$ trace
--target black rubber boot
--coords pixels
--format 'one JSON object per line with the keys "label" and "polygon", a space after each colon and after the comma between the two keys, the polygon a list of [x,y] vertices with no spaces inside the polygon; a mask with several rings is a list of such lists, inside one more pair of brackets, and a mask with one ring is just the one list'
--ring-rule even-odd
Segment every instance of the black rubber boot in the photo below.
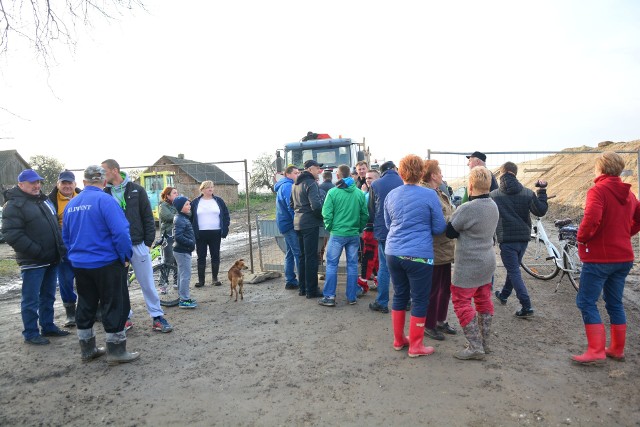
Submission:
{"label": "black rubber boot", "polygon": [[75,302],[70,302],[72,303],[63,303],[63,305],[65,309],[66,315],[66,319],[64,323],[63,322],[63,327],[75,327],[76,325],[76,306]]}
{"label": "black rubber boot", "polygon": [[110,365],[114,365],[124,363],[128,363],[138,359],[140,355],[139,352],[126,352],[126,340],[117,343],[107,342],[107,361]]}
{"label": "black rubber boot", "polygon": [[216,286],[220,286],[223,284],[218,280],[219,266],[221,264],[212,261],[211,264],[213,285]]}
{"label": "black rubber boot", "polygon": [[93,337],[88,340],[79,340],[81,351],[81,357],[83,362],[89,362],[105,354],[106,352],[104,347],[96,347],[96,339],[97,338]]}
{"label": "black rubber boot", "polygon": [[205,283],[205,270],[206,266],[205,265],[201,266],[199,265],[197,266],[198,274],[198,281],[195,285],[195,287],[203,287]]}

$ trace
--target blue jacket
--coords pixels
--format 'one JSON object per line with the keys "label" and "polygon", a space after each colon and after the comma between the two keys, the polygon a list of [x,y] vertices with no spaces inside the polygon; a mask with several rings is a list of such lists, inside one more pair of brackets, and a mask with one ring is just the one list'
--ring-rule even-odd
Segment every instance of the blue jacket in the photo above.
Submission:
{"label": "blue jacket", "polygon": [[196,244],[195,234],[191,222],[191,218],[187,215],[183,213],[179,213],[174,216],[173,225],[173,236],[174,238],[173,251],[180,253],[191,253],[194,251]]}
{"label": "blue jacket", "polygon": [[[228,209],[223,199],[214,195],[213,197],[216,201],[219,207],[220,211],[220,215],[221,237],[226,238],[228,234],[229,230],[230,222],[230,217]],[[202,197],[202,194],[191,201],[191,213],[192,211],[191,219],[193,230],[197,239],[199,231],[197,209],[199,202]]]}
{"label": "blue jacket", "polygon": [[373,225],[375,239],[379,242],[383,242],[387,239],[387,235],[389,231],[385,223],[384,216],[384,203],[388,193],[392,190],[403,185],[403,181],[395,170],[391,169],[385,172],[382,177],[376,180],[371,184],[369,200],[369,207],[370,221]]}
{"label": "blue jacket", "polygon": [[284,177],[275,184],[274,188],[277,192],[276,199],[276,220],[279,231],[283,234],[293,229],[294,210],[290,205],[290,199],[293,182],[291,178]]}
{"label": "blue jacket", "polygon": [[63,220],[62,238],[68,250],[68,257],[73,267],[90,269],[103,267],[112,263],[117,260],[123,263],[132,257],[132,243],[129,231],[129,224],[122,209],[113,197],[94,186],[86,186],[83,191],[69,201],[64,211]]}
{"label": "blue jacket", "polygon": [[442,208],[436,192],[432,189],[414,185],[404,185],[389,192],[384,202],[384,219],[389,232],[386,239],[385,250],[386,255],[405,256],[434,259],[433,242],[433,236],[443,233],[446,228],[446,222],[442,212]]}

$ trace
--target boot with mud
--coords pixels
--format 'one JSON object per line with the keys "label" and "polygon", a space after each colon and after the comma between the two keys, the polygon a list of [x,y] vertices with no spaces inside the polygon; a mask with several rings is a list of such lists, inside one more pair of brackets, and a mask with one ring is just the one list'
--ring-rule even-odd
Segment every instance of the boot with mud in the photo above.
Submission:
{"label": "boot with mud", "polygon": [[110,365],[114,365],[124,363],[128,363],[138,359],[141,353],[137,352],[126,352],[126,340],[118,342],[107,342],[107,361]]}
{"label": "boot with mud", "polygon": [[106,353],[105,347],[96,347],[96,340],[95,336],[88,339],[81,339],[79,340],[81,351],[81,357],[83,362],[89,362],[96,358],[100,357]]}
{"label": "boot with mud", "polygon": [[581,355],[576,355],[572,356],[572,360],[577,363],[584,365],[599,365],[603,364],[606,358],[605,347],[606,339],[605,326],[601,323],[599,324],[585,324],[585,329],[588,345],[586,352]]}
{"label": "boot with mud", "polygon": [[63,303],[64,308],[66,313],[66,319],[64,323],[63,322],[63,327],[75,327],[76,325],[76,304],[75,302],[72,302],[68,303]]}
{"label": "boot with mud", "polygon": [[482,342],[482,336],[478,324],[478,315],[473,320],[463,327],[464,334],[468,342],[468,346],[454,354],[454,357],[461,360],[480,360],[484,359],[485,355]]}
{"label": "boot with mud", "polygon": [[492,315],[488,313],[478,313],[478,325],[481,333],[482,343],[483,349],[485,354],[489,354],[491,351],[489,345],[491,325],[492,323]]}
{"label": "boot with mud", "polygon": [[626,324],[611,324],[610,327],[611,342],[609,347],[605,349],[605,356],[621,362],[625,361],[625,357],[624,352],[626,337]]}
{"label": "boot with mud", "polygon": [[418,317],[410,316],[409,343],[409,348],[408,353],[409,357],[418,357],[432,354],[435,348],[428,346],[425,347],[423,343],[426,317]]}

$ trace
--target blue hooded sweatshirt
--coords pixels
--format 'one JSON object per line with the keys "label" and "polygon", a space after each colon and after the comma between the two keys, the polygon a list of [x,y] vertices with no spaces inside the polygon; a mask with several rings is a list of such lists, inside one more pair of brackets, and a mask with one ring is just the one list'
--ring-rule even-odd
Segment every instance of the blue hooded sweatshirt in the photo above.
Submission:
{"label": "blue hooded sweatshirt", "polygon": [[294,211],[290,206],[290,199],[293,182],[291,178],[284,177],[275,184],[274,188],[277,192],[276,201],[276,220],[279,231],[284,234],[293,228]]}

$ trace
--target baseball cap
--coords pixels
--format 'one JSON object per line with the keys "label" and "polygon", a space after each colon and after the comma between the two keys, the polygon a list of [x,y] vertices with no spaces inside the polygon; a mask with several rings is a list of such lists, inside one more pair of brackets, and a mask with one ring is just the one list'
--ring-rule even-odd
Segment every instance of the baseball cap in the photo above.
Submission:
{"label": "baseball cap", "polygon": [[175,198],[174,199],[172,203],[175,208],[180,212],[182,211],[182,209],[188,200],[188,198],[183,196],[179,196]]}
{"label": "baseball cap", "polygon": [[468,158],[474,157],[479,159],[483,161],[484,163],[486,160],[486,156],[484,153],[477,151],[476,151],[469,155],[465,157]]}
{"label": "baseball cap", "polygon": [[29,182],[42,181],[45,179],[38,175],[38,173],[31,169],[26,169],[21,172],[18,176],[18,182]]}
{"label": "baseball cap", "polygon": [[72,171],[66,170],[60,173],[58,177],[58,181],[62,181],[75,182],[75,176]]}
{"label": "baseball cap", "polygon": [[105,170],[101,166],[95,165],[90,165],[85,169],[84,174],[84,180],[91,182],[103,182],[105,179]]}
{"label": "baseball cap", "polygon": [[383,173],[390,169],[395,168],[396,168],[395,163],[394,165],[393,161],[386,161],[388,162],[384,162],[380,167],[380,172]]}
{"label": "baseball cap", "polygon": [[324,167],[322,163],[319,163],[315,160],[311,159],[304,162],[304,168],[307,169],[313,166],[316,166],[320,168]]}

